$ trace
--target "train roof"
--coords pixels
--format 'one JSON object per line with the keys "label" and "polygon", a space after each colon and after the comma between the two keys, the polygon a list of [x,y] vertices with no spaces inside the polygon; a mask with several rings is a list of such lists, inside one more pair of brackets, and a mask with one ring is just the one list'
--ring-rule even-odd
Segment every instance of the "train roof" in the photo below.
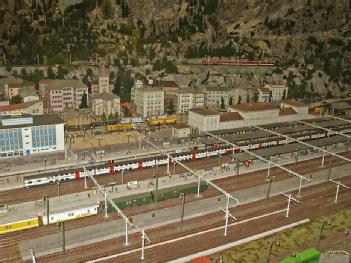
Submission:
{"label": "train roof", "polygon": [[[286,154],[294,152],[309,149],[312,147],[297,143],[289,143],[291,144],[282,145],[266,148],[254,150],[250,151],[258,155],[263,157],[280,155],[281,154]],[[338,143],[343,143],[347,141],[345,137],[337,135],[338,136],[334,136],[325,138],[321,138],[317,140],[315,139],[307,141],[306,142],[310,144],[318,147],[322,147],[328,145],[332,145]],[[252,160],[258,159],[255,157],[253,157],[249,154],[245,152],[240,152],[242,153],[238,153],[234,154],[234,158],[239,161]]]}

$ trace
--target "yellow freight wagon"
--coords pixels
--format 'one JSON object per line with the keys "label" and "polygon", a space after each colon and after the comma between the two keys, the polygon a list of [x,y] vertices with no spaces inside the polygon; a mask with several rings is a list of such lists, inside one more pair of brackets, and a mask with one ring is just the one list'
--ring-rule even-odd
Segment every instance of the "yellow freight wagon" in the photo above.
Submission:
{"label": "yellow freight wagon", "polygon": [[121,124],[106,125],[106,131],[109,132],[119,131],[130,130],[132,129],[132,124],[130,123],[119,123]]}
{"label": "yellow freight wagon", "polygon": [[7,233],[19,231],[27,229],[34,228],[39,226],[39,221],[38,217],[34,218],[19,221],[15,222],[7,223],[9,224],[0,225],[0,234],[7,234]]}
{"label": "yellow freight wagon", "polygon": [[165,123],[168,124],[175,124],[177,120],[177,118],[175,117],[169,117],[165,119]]}
{"label": "yellow freight wagon", "polygon": [[151,126],[155,126],[167,124],[175,124],[177,119],[175,118],[177,117],[159,117],[157,118],[151,119],[148,121],[148,125]]}

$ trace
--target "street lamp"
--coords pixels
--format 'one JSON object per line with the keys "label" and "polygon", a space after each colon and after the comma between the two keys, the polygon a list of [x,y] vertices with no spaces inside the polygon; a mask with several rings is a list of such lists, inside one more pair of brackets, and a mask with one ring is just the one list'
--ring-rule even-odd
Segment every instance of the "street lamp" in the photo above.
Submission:
{"label": "street lamp", "polygon": [[44,163],[44,167],[46,173],[46,164],[47,160],[45,158]]}
{"label": "street lamp", "polygon": [[322,234],[325,226],[327,225],[331,225],[331,223],[330,219],[324,220],[322,218],[321,223],[320,230],[318,238],[318,242],[317,247],[321,246],[320,245],[320,242],[322,238]]}
{"label": "street lamp", "polygon": [[101,143],[102,138],[98,137],[100,138],[97,138],[98,142],[98,146],[100,149]]}
{"label": "street lamp", "polygon": [[269,263],[270,259],[270,254],[271,256],[272,249],[274,245],[279,246],[280,246],[280,241],[278,240],[279,241],[270,242],[270,244],[268,250],[268,254],[267,258],[266,263]]}

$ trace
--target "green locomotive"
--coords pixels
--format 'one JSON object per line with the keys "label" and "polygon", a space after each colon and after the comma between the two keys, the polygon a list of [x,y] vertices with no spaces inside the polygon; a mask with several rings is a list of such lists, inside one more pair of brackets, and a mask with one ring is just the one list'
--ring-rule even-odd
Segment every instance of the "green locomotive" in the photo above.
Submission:
{"label": "green locomotive", "polygon": [[[149,192],[140,194],[136,194],[124,197],[114,199],[115,204],[121,209],[137,206],[146,205],[156,201],[156,191],[151,191]],[[178,186],[165,189],[159,190],[157,194],[157,201],[162,201],[170,199],[179,197],[182,193],[186,195],[193,193],[197,193],[197,183],[193,183],[185,185]],[[200,182],[200,193],[208,189],[208,184],[204,182]],[[114,210],[111,204],[109,202],[107,209],[108,212],[113,212]]]}

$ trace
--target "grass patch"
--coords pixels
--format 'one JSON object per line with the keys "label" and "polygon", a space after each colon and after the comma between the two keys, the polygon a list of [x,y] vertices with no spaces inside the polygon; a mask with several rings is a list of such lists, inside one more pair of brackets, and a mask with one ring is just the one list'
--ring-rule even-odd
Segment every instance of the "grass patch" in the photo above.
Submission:
{"label": "grass patch", "polygon": [[[280,241],[280,246],[274,245],[272,251],[272,256],[280,257],[280,255],[284,255],[291,251],[300,251],[300,248],[304,246],[315,246],[320,233],[321,223],[322,220],[327,220],[326,217],[321,217],[317,218],[312,218],[309,223],[299,226],[293,228],[280,233],[239,246],[233,248],[229,250],[216,254],[211,257],[215,263],[223,254],[224,262],[260,262],[266,259],[269,244],[278,240]],[[330,221],[331,225],[324,225],[323,235],[321,237],[322,241],[328,237],[332,237],[337,232],[341,232],[345,231],[345,228],[351,227],[351,209],[348,209],[332,214],[327,217]]]}

